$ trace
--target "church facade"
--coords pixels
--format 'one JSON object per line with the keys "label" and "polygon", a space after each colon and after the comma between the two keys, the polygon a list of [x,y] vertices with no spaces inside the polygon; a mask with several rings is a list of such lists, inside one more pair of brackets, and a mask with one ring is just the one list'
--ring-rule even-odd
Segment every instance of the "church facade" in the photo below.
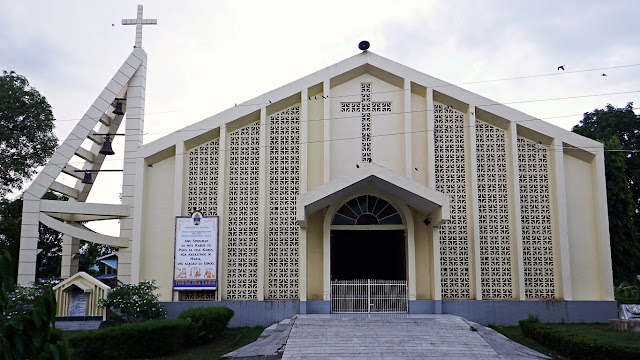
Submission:
{"label": "church facade", "polygon": [[[142,144],[146,53],[138,46],[25,194],[19,280],[23,284],[34,278],[39,222],[65,233],[62,277],[76,273],[79,238],[118,247],[118,280],[128,282],[156,279],[162,299],[171,309],[212,302],[251,308],[254,313],[281,312],[271,318],[301,313],[368,312],[453,313],[486,323],[511,323],[534,312],[551,321],[603,321],[616,316],[611,269],[603,145],[367,51],[147,144]],[[215,289],[175,290],[176,219],[196,214],[218,218]],[[98,174],[105,155],[99,152],[106,134],[113,134],[127,116],[122,205],[85,203],[92,185],[82,176]],[[97,234],[82,225],[87,221],[120,218],[120,237]],[[71,197],[67,202],[40,200],[45,190],[53,190]],[[86,161],[82,168],[56,166],[74,158]],[[76,186],[62,185],[59,176],[74,177]],[[120,102],[121,114],[112,114]]]}

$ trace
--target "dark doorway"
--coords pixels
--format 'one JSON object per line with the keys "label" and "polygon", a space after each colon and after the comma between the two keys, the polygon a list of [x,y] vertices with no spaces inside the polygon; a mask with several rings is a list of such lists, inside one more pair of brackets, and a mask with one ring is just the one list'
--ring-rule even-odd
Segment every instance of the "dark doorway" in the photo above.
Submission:
{"label": "dark doorway", "polygon": [[390,280],[406,280],[406,250],[404,234],[404,230],[331,230],[331,280],[346,280],[367,279]]}

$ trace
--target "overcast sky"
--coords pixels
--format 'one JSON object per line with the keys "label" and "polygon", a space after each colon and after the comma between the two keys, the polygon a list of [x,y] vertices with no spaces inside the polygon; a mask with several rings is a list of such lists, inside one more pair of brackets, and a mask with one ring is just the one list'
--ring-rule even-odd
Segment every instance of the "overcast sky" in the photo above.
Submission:
{"label": "overcast sky", "polygon": [[[57,120],[55,133],[62,141],[129,55],[134,44],[135,26],[121,26],[121,18],[135,18],[137,3],[144,4],[144,18],[157,18],[158,26],[143,26],[143,47],[148,54],[145,130],[145,143],[359,53],[357,45],[362,39],[371,42],[370,51],[435,77],[462,87],[567,129],[578,123],[585,112],[611,104],[620,108],[630,101],[640,107],[640,43],[637,17],[640,12],[640,0],[515,1],[511,0],[450,1],[332,1],[140,1],[0,0],[0,70],[13,70],[25,76],[49,101]],[[105,164],[114,169],[122,166],[117,154]],[[490,80],[529,76],[535,77],[497,81]],[[565,72],[556,69],[565,64]]]}

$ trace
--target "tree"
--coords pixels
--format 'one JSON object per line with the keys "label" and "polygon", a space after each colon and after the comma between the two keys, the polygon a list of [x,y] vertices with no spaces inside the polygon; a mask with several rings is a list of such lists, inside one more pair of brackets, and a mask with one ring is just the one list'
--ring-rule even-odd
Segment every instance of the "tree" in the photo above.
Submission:
{"label": "tree", "polygon": [[616,108],[609,104],[603,109],[596,109],[592,112],[585,113],[582,121],[571,130],[574,132],[601,142],[605,144],[605,173],[607,185],[607,190],[613,272],[616,283],[631,279],[634,275],[640,272],[640,154],[633,151],[640,149],[640,118],[633,110],[633,103],[629,103],[623,108]]}
{"label": "tree", "polygon": [[55,120],[50,106],[45,98],[34,88],[30,86],[26,78],[13,72],[3,71],[0,81],[0,140],[0,190],[0,196],[6,195],[9,191],[19,188],[25,180],[30,179],[36,172],[36,168],[43,165],[54,152],[57,145],[58,139],[52,132]]}
{"label": "tree", "polygon": [[[40,223],[39,230],[39,235],[38,248],[41,250],[37,256],[36,278],[52,278],[59,277],[60,271],[62,243],[62,234]],[[0,199],[0,251],[7,250],[13,259],[18,259],[20,243],[20,238],[22,210],[22,199],[18,198],[14,200]],[[42,198],[52,200],[66,200],[66,198],[57,195],[51,192],[47,192]],[[17,273],[18,262],[14,260],[13,267],[13,273]]]}

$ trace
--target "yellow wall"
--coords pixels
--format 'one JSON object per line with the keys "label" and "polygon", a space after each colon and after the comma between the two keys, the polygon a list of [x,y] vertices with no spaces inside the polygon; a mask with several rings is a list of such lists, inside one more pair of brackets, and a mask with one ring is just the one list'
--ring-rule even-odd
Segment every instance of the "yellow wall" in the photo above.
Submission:
{"label": "yellow wall", "polygon": [[428,134],[426,130],[427,119],[426,104],[426,98],[422,96],[413,93],[411,94],[412,108],[412,112],[411,117],[412,125],[411,129],[412,133],[412,156],[412,168],[417,168],[418,170],[413,172],[412,179],[420,184],[427,185],[427,163],[428,159],[427,154],[427,138]]}
{"label": "yellow wall", "polygon": [[320,211],[308,218],[307,239],[307,296],[308,300],[323,300],[323,233],[324,211]]}
{"label": "yellow wall", "polygon": [[417,300],[427,300],[432,299],[432,281],[433,277],[431,269],[432,269],[432,238],[431,234],[432,228],[423,224],[424,216],[414,211],[413,216],[415,240],[415,253],[416,275],[416,294]]}
{"label": "yellow wall", "polygon": [[564,154],[564,163],[565,167],[568,231],[570,254],[571,277],[573,300],[597,300],[602,298],[600,285],[602,281],[599,270],[600,264],[599,255],[597,251],[598,246],[596,236],[595,208],[596,202],[592,180],[591,165],[568,154]]}
{"label": "yellow wall", "polygon": [[172,157],[146,168],[143,217],[143,229],[141,245],[141,259],[140,280],[155,280],[159,286],[160,301],[171,301],[174,252],[174,235],[175,219],[173,215],[174,160],[176,158]]}

